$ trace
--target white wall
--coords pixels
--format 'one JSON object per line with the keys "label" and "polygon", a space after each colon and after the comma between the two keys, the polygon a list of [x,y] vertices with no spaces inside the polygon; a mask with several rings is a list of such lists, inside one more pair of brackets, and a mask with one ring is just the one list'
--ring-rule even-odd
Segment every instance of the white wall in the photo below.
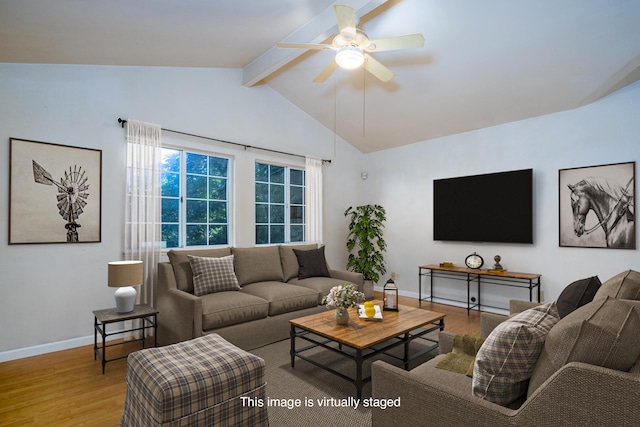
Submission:
{"label": "white wall", "polygon": [[[594,249],[558,247],[558,169],[634,161],[640,162],[640,119],[640,81],[588,106],[573,110],[424,142],[366,155],[364,164],[369,173],[367,184],[368,202],[381,204],[387,209],[388,219],[385,235],[388,245],[387,261],[388,271],[400,273],[398,284],[403,294],[418,296],[418,265],[452,261],[463,266],[466,255],[476,251],[485,258],[485,266],[492,266],[494,255],[501,254],[503,267],[509,270],[542,274],[542,285],[546,301],[554,300],[566,285],[577,279],[597,274],[602,281],[624,270],[630,269],[640,270],[640,258],[637,250]],[[432,187],[434,179],[520,169],[534,168],[534,245],[438,242],[433,240]],[[527,298],[528,293],[495,286],[489,296],[492,302],[511,297]],[[455,289],[456,297],[466,296],[465,283],[441,282],[441,294]],[[488,199],[496,194],[494,188],[483,189]]]}
{"label": "white wall", "polygon": [[[541,273],[546,300],[555,299],[566,283],[595,273],[603,279],[629,268],[640,270],[637,250],[558,248],[558,169],[640,160],[640,120],[640,83],[629,86],[593,104],[580,109],[420,143],[364,156],[266,86],[242,87],[240,70],[0,64],[0,142],[7,145],[0,152],[0,164],[5,166],[5,184],[0,187],[0,361],[92,342],[92,310],[113,306],[113,291],[106,286],[106,263],[122,258],[124,209],[124,130],[117,125],[117,117],[160,123],[163,127],[247,144],[331,159],[332,163],[324,167],[324,233],[329,264],[340,269],[346,262],[344,210],[349,206],[377,202],[387,209],[388,270],[401,274],[398,282],[403,294],[417,295],[417,265],[448,260],[461,264],[467,254],[477,250],[489,265],[498,253],[509,270]],[[9,137],[103,149],[102,242],[89,244],[8,245]],[[433,242],[432,235],[432,179],[526,168],[535,169],[535,243],[531,245],[506,245]],[[164,142],[186,144],[233,155],[236,160],[235,245],[253,245],[253,163],[255,158],[299,165],[300,159],[249,150],[245,151],[165,133]],[[369,180],[360,180],[361,171],[369,172]]]}
{"label": "white wall", "polygon": [[[113,291],[106,286],[106,266],[109,261],[122,259],[124,211],[124,184],[125,131],[117,124],[117,117],[132,118],[161,124],[165,128],[304,155],[311,154],[333,161],[324,167],[325,219],[325,240],[328,260],[333,266],[344,267],[347,255],[345,246],[346,224],[342,212],[359,197],[361,153],[340,139],[267,86],[242,87],[240,69],[199,69],[0,64],[0,142],[5,148],[0,153],[5,178],[0,193],[0,361],[93,342],[93,310],[114,306]],[[81,244],[8,245],[9,141],[12,137],[102,150],[102,242]],[[229,154],[235,157],[236,198],[234,204],[236,246],[253,246],[253,170],[255,158],[293,165],[304,165],[304,160],[255,150],[245,150],[163,132],[163,141]]]}

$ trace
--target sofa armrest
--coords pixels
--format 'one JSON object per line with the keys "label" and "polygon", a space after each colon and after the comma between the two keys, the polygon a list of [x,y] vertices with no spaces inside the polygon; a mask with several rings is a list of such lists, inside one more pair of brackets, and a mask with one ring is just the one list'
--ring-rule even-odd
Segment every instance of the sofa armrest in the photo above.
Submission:
{"label": "sofa armrest", "polygon": [[486,339],[493,330],[497,326],[504,321],[508,319],[508,316],[504,315],[486,312],[482,312],[480,315],[480,336]]}
{"label": "sofa armrest", "polygon": [[521,418],[528,420],[535,419],[537,425],[637,425],[637,421],[640,416],[640,406],[636,400],[640,393],[640,376],[637,374],[610,369],[579,362],[570,362],[557,371],[528,398],[518,411]]}
{"label": "sofa armrest", "polygon": [[440,354],[445,354],[450,353],[453,349],[453,345],[456,334],[448,331],[442,331],[438,333],[439,351]]}
{"label": "sofa armrest", "polygon": [[364,279],[361,273],[352,272],[343,270],[339,270],[329,269],[330,276],[333,278],[346,281],[346,282],[350,282],[356,285],[359,291],[363,291],[364,283]]}
{"label": "sofa armrest", "polygon": [[[480,337],[486,338],[495,328],[499,324],[508,319],[508,316],[492,313],[482,312],[480,318]],[[541,305],[541,303],[522,300],[510,300],[509,303],[510,311],[509,309],[510,315],[514,315],[534,307]]]}
{"label": "sofa armrest", "polygon": [[511,315],[517,314],[527,310],[534,307],[541,305],[541,303],[523,300],[509,300],[509,311]]}
{"label": "sofa armrest", "polygon": [[187,292],[178,289],[171,263],[158,263],[158,280],[156,300],[156,306],[159,311],[158,318],[158,342],[163,345],[171,344],[202,336],[202,299]]}

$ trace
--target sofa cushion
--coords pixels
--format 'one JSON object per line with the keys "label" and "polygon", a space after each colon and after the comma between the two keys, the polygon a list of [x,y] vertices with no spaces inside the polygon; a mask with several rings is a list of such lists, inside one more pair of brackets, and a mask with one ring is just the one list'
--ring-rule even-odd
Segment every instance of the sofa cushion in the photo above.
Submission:
{"label": "sofa cushion", "polygon": [[300,250],[294,249],[294,252],[297,258],[299,267],[298,279],[303,279],[311,277],[331,277],[327,265],[325,255],[325,247],[323,246],[319,248],[310,250]]}
{"label": "sofa cushion", "polygon": [[231,248],[220,248],[218,249],[184,250],[170,250],[167,254],[173,269],[178,289],[193,294],[194,292],[193,275],[189,260],[188,255],[203,257],[221,257],[231,255]]}
{"label": "sofa cushion", "polygon": [[209,294],[202,296],[202,327],[204,331],[214,330],[223,327],[268,317],[269,302],[256,296],[245,293],[242,291],[226,291]]}
{"label": "sofa cushion", "polygon": [[448,370],[436,368],[446,356],[446,354],[441,354],[428,361],[419,365],[411,370],[411,376],[415,378],[418,383],[436,384],[443,389],[449,388],[455,390],[463,390],[468,391],[472,386],[472,379],[471,377]]}
{"label": "sofa cushion", "polygon": [[621,299],[640,300],[640,273],[633,270],[627,270],[616,275],[605,281],[600,287],[594,299],[608,296],[612,298]]}
{"label": "sofa cushion", "polygon": [[200,296],[215,292],[239,290],[241,289],[238,283],[234,270],[233,255],[216,258],[199,257],[188,255],[193,274],[194,290],[194,295]]}
{"label": "sofa cushion", "polygon": [[486,339],[476,356],[473,372],[472,391],[475,396],[502,405],[506,405],[518,398],[527,391],[527,383],[535,366],[547,335],[554,325],[560,320],[555,302],[531,308],[508,319],[499,325]]}
{"label": "sofa cushion", "polygon": [[596,276],[594,276],[576,281],[567,286],[561,293],[556,302],[558,311],[560,318],[564,318],[568,314],[578,308],[592,301],[601,284],[600,279]]}
{"label": "sofa cushion", "polygon": [[298,260],[294,252],[294,249],[301,250],[310,250],[319,248],[317,244],[308,244],[306,245],[281,245],[279,248],[284,277],[284,281],[287,282],[292,279],[298,277],[298,273],[299,267]]}
{"label": "sofa cushion", "polygon": [[272,316],[318,306],[318,293],[310,289],[279,282],[258,282],[243,286],[243,292],[256,296],[269,302],[269,308],[268,315]]}
{"label": "sofa cushion", "polygon": [[560,368],[570,362],[582,362],[617,370],[626,371],[630,369],[640,354],[640,317],[633,305],[621,300],[605,297],[593,301],[579,308],[565,317],[550,331],[530,380],[528,391],[528,397]]}
{"label": "sofa cushion", "polygon": [[240,286],[256,282],[271,281],[278,281],[283,282],[283,273],[280,258],[279,246],[269,246],[267,247],[237,248],[233,248],[235,270]]}
{"label": "sofa cushion", "polygon": [[347,283],[344,280],[327,277],[312,277],[305,279],[292,279],[287,283],[294,285],[303,287],[314,290],[318,293],[318,304],[321,304],[323,297],[326,296],[333,287]]}

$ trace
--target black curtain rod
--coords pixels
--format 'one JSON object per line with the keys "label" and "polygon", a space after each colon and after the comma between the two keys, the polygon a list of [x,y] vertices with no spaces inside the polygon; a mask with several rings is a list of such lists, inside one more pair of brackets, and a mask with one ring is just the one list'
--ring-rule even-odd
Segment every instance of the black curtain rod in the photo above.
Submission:
{"label": "black curtain rod", "polygon": [[[297,157],[304,158],[306,156],[276,150],[258,147],[248,145],[229,141],[209,137],[168,129],[162,128],[161,130],[168,132],[199,138],[242,147],[246,150],[247,149],[255,149],[275,153]],[[128,121],[118,117],[118,122],[123,128]],[[322,159],[322,163],[331,163],[331,160]]]}

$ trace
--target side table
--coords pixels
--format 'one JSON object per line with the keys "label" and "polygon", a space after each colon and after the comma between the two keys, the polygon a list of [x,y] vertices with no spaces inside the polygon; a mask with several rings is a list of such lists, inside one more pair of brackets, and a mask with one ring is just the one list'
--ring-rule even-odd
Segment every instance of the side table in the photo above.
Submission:
{"label": "side table", "polygon": [[[102,363],[102,373],[105,374],[105,365],[108,362],[128,357],[127,355],[116,357],[111,359],[107,359],[106,354],[106,348],[125,344],[130,342],[141,341],[144,349],[147,342],[146,331],[148,327],[154,327],[153,342],[153,347],[157,346],[157,320],[158,310],[145,304],[135,306],[133,311],[128,313],[118,313],[116,308],[112,308],[93,311],[94,317],[94,361],[99,357]],[[112,323],[125,321],[134,319],[141,319],[143,325],[137,328],[127,329],[109,333],[106,330],[108,324]],[[130,341],[125,341],[114,344],[106,345],[106,339],[108,336],[122,334],[136,331],[142,331],[142,338],[137,339]],[[98,333],[100,333],[102,340],[102,346],[98,348]]]}

